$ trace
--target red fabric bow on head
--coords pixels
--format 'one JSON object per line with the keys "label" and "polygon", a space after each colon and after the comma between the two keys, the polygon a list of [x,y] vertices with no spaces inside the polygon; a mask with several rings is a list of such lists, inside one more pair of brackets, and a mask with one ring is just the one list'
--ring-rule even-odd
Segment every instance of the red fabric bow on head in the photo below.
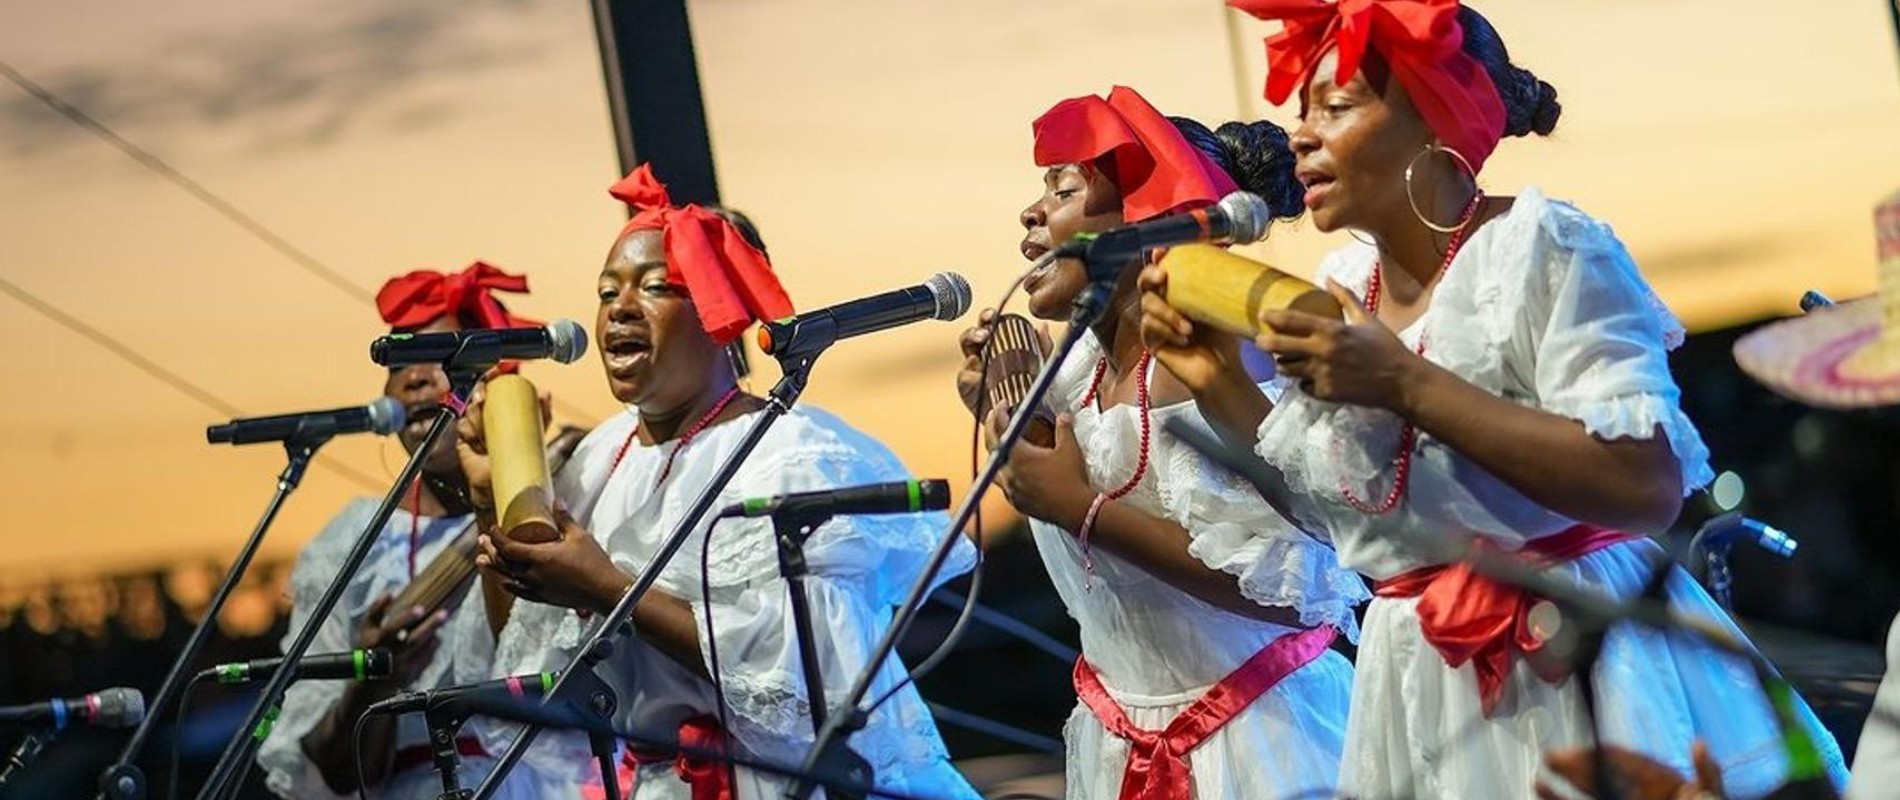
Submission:
{"label": "red fabric bow on head", "polygon": [[1342,86],[1358,73],[1369,47],[1382,56],[1411,97],[1412,104],[1443,144],[1459,152],[1479,171],[1504,134],[1506,114],[1500,94],[1481,64],[1464,52],[1458,0],[1227,0],[1229,5],[1262,20],[1283,20],[1285,29],[1265,42],[1269,69],[1265,95],[1269,101],[1280,105],[1310,80],[1327,51],[1338,48],[1338,70],[1333,82]]}
{"label": "red fabric bow on head", "polygon": [[526,276],[513,275],[485,262],[476,261],[460,273],[448,274],[427,270],[417,270],[387,281],[377,293],[376,303],[383,320],[394,329],[416,328],[450,315],[467,318],[483,328],[536,327],[542,323],[510,314],[492,293],[498,291],[527,293],[528,287]]}
{"label": "red fabric bow on head", "polygon": [[792,302],[773,272],[766,256],[748,242],[730,222],[699,205],[674,206],[664,185],[654,176],[648,163],[613,185],[608,192],[634,209],[636,213],[623,229],[621,235],[637,230],[657,229],[663,231],[669,281],[685,286],[697,310],[703,328],[719,345],[734,341],[753,321],[782,319],[795,313]]}
{"label": "red fabric bow on head", "polygon": [[1085,164],[1106,156],[1111,157],[1117,183],[1122,195],[1124,221],[1134,223],[1179,210],[1213,204],[1238,188],[1232,178],[1207,156],[1191,145],[1175,126],[1134,90],[1116,85],[1106,99],[1092,95],[1063,100],[1033,122],[1035,164],[1045,167],[1073,163]]}

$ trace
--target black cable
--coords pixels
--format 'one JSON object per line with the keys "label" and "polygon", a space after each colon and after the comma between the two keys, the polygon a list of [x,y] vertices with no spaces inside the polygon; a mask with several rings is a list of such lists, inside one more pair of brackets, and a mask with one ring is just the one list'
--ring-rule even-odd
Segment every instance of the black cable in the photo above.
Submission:
{"label": "black cable", "polygon": [[[148,375],[166,384],[219,413],[234,417],[244,415],[239,408],[157,363],[137,350],[0,276],[0,290],[63,327],[97,344]],[[368,489],[381,489],[385,483],[320,454],[313,462],[331,470]]]}
{"label": "black cable", "polygon": [[180,753],[180,740],[183,734],[186,711],[192,692],[199,684],[204,676],[200,673],[193,676],[179,693],[170,745],[168,781],[166,796],[167,800],[176,800],[179,796],[179,776],[181,764]]}
{"label": "black cable", "polygon": [[[374,294],[293,244],[258,220],[151,152],[130,141],[103,123],[27,77],[5,61],[0,61],[0,74],[28,94],[71,122],[95,134],[136,162],[171,182],[302,269],[356,300],[373,305],[375,301]],[[572,417],[587,418],[578,409],[556,398],[553,403]]]}
{"label": "black cable", "polygon": [[364,725],[371,714],[366,712],[359,715],[353,727],[352,740],[352,754],[357,781],[356,790],[358,800],[368,800],[367,789],[367,783],[363,769],[361,746]]}
{"label": "black cable", "polygon": [[[732,740],[716,638],[710,574],[710,552],[713,534],[720,518],[715,517],[713,524],[709,525],[702,540],[700,583],[701,589],[701,602],[705,609],[708,669],[715,697],[715,705],[722,734],[729,744]],[[730,785],[738,786],[736,767],[732,761],[725,761],[722,768],[727,772]]]}

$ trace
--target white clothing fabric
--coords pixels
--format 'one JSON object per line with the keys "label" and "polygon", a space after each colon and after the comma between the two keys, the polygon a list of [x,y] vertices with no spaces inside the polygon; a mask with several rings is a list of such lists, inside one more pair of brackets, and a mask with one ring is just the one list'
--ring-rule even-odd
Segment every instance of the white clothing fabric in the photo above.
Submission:
{"label": "white clothing fabric", "polygon": [[[1507,212],[1475,231],[1443,275],[1421,320],[1399,335],[1410,346],[1425,340],[1424,356],[1487,392],[1578,421],[1600,439],[1665,437],[1678,459],[1686,492],[1711,478],[1707,449],[1681,409],[1665,353],[1682,340],[1683,328],[1653,294],[1608,226],[1528,188]],[[1508,685],[1506,707],[1483,719],[1472,666],[1451,670],[1420,634],[1414,599],[1380,599],[1367,610],[1341,789],[1365,798],[1483,798],[1532,796],[1532,781],[1545,749],[1586,741],[1587,730],[1575,679],[1551,687],[1519,663]],[[1342,499],[1342,479],[1364,501],[1385,497],[1402,420],[1387,411],[1317,401],[1293,385],[1284,390],[1259,432],[1258,453],[1287,474],[1294,516],[1332,534],[1343,563],[1377,580],[1432,564],[1453,535],[1482,535],[1509,549],[1572,527],[1575,522],[1540,506],[1425,432],[1418,433],[1407,498],[1387,514],[1368,516]],[[1735,795],[1753,798],[1773,787],[1785,770],[1773,721],[1749,670],[1698,643],[1624,626],[1612,627],[1596,671],[1605,739],[1686,769],[1691,739],[1707,739]],[[1653,542],[1610,546],[1557,570],[1611,595],[1628,597],[1641,590]],[[1353,244],[1327,257],[1319,273],[1363,296],[1377,258],[1372,247]],[[1667,593],[1680,609],[1733,626],[1701,589],[1677,569]],[[1802,716],[1841,776],[1838,747],[1803,704]]]}
{"label": "white clothing fabric", "polygon": [[[362,565],[312,643],[309,654],[349,651],[357,646],[356,634],[370,606],[383,595],[397,595],[411,582],[411,526],[415,531],[413,562],[419,573],[471,523],[470,515],[447,518],[416,517],[399,507],[385,526]],[[356,794],[332,792],[299,742],[325,716],[350,684],[342,681],[302,681],[289,684],[278,720],[257,754],[269,788],[280,796],[297,800],[339,800]],[[300,553],[291,576],[292,612],[283,646],[287,648],[342,565],[361,531],[374,515],[379,501],[361,497],[350,502]],[[480,606],[479,589],[473,589],[449,606],[450,618],[436,631],[439,642],[435,657],[405,690],[427,690],[487,679],[493,642]],[[432,765],[427,762],[394,774],[367,793],[370,798],[432,798],[440,795],[441,785]],[[428,745],[427,725],[418,713],[398,717],[395,749]],[[464,757],[464,776],[484,774],[491,766],[486,758]],[[500,795],[506,799],[535,797],[534,791]]]}
{"label": "white clothing fabric", "polygon": [[1900,618],[1890,626],[1886,647],[1886,672],[1877,690],[1874,706],[1862,730],[1846,795],[1846,800],[1892,800],[1900,797]]}
{"label": "white clothing fabric", "polygon": [[[1090,552],[1094,576],[1085,571],[1082,548],[1074,533],[1032,518],[1033,535],[1051,580],[1079,627],[1083,654],[1136,726],[1158,732],[1210,688],[1272,642],[1297,630],[1218,609],[1097,547]],[[1163,429],[1168,419],[1181,418],[1204,428],[1208,425],[1191,402],[1151,410],[1150,468],[1140,484],[1119,502],[1183,526],[1192,537],[1189,553],[1210,567],[1236,576],[1242,595],[1263,605],[1295,608],[1306,625],[1331,625],[1357,637],[1353,609],[1369,597],[1362,579],[1339,566],[1330,547],[1279,518],[1250,485]],[[1351,664],[1330,650],[1276,685],[1188,755],[1196,800],[1262,800],[1298,796],[1329,796],[1334,785],[1352,679]],[[1090,331],[1063,365],[1051,393],[1051,406],[1074,414],[1076,439],[1086,455],[1090,482],[1099,492],[1116,489],[1134,473],[1140,449],[1139,409],[1123,404],[1103,411],[1081,406],[1103,349]],[[1129,743],[1111,735],[1085,705],[1078,704],[1066,727],[1068,797],[1109,798],[1119,794]]]}
{"label": "white clothing fabric", "polygon": [[[739,752],[752,758],[797,767],[813,739],[786,583],[779,575],[770,519],[726,519],[708,534],[710,514],[662,573],[655,588],[690,603],[700,623],[702,654],[710,666],[716,644],[730,737]],[[630,410],[598,426],[580,445],[556,482],[556,495],[595,536],[622,570],[637,576],[762,411],[707,428],[681,452],[664,484],[657,480],[678,443],[647,447],[634,440],[616,470],[613,462],[639,420]],[[805,547],[811,574],[806,581],[828,701],[840,703],[949,522],[946,514],[925,514],[839,517],[821,526]],[[907,479],[910,474],[886,447],[822,411],[799,407],[777,422],[721,494],[714,511],[747,498]],[[932,719],[916,689],[908,687],[872,715],[868,726],[848,741],[874,768],[879,787],[924,797],[973,798],[976,794],[951,766]],[[616,724],[670,741],[685,718],[719,713],[713,686],[643,641],[621,638],[601,671],[619,693]],[[517,600],[497,645],[495,676],[562,668],[586,632],[575,613],[565,609]],[[594,767],[581,737],[543,734],[522,769],[588,780]],[[669,763],[642,768],[633,799],[688,798],[690,794]],[[780,778],[743,768],[737,771],[738,798],[778,798],[790,784]],[[940,578],[946,580],[972,568],[975,548],[961,541]],[[905,668],[893,657],[879,671],[871,697],[877,697],[903,677]],[[514,727],[483,724],[484,745],[498,753],[514,737]],[[701,555],[709,555],[710,597],[701,590]]]}

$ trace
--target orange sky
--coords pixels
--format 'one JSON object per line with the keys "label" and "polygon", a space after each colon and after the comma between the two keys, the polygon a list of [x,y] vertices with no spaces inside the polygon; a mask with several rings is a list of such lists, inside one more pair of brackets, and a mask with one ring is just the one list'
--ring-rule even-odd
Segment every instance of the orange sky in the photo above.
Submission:
{"label": "orange sky", "polygon": [[[0,0],[0,58],[169,161],[362,289],[416,267],[457,268],[476,257],[531,274],[536,294],[511,305],[532,317],[591,320],[593,275],[623,213],[603,192],[617,174],[586,4],[551,0],[371,2],[184,0],[157,5],[81,0]],[[1017,268],[1015,214],[1040,186],[1029,160],[1028,121],[1057,99],[1126,82],[1166,111],[1207,120],[1291,117],[1258,101],[1260,23],[1238,21],[1245,78],[1237,85],[1225,11],[1214,0],[960,0],[702,0],[691,7],[723,196],[758,219],[793,297],[807,309],[914,282],[940,269],[962,272],[990,299]],[[1815,287],[1846,297],[1872,288],[1871,204],[1900,181],[1900,86],[1892,31],[1879,2],[1738,0],[1480,0],[1521,61],[1559,88],[1567,112],[1555,138],[1507,143],[1485,171],[1494,194],[1533,182],[1613,223],[1673,308],[1701,327],[1789,311],[1800,288]],[[251,415],[364,402],[380,388],[381,372],[363,354],[381,326],[367,303],[321,281],[109,146],[0,82],[0,276],[117,338]],[[10,379],[0,385],[0,476],[12,525],[0,575],[19,578],[235,552],[269,492],[283,456],[268,448],[208,448],[200,431],[221,415],[7,297],[0,297],[0,340],[12,343]],[[937,322],[843,343],[820,364],[807,398],[888,440],[923,475],[965,472],[968,428],[950,389],[956,327]],[[318,467],[280,520],[269,550],[291,553],[359,486]],[[593,419],[613,411],[592,358],[576,366],[535,365],[529,375]],[[328,445],[324,457],[381,478],[399,467],[400,447],[357,436]],[[1301,272],[1338,241],[1293,225],[1254,253]]]}

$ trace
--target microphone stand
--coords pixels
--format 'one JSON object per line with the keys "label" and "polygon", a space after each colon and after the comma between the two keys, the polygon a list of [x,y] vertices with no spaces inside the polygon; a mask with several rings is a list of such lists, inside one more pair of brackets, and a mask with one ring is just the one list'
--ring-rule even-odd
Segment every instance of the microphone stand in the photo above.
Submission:
{"label": "microphone stand", "polygon": [[278,477],[274,493],[248,540],[228,570],[197,625],[172,663],[151,706],[113,764],[102,772],[97,783],[98,797],[107,800],[144,800],[147,796],[147,778],[134,762],[160,719],[164,708],[182,694],[190,676],[189,669],[207,642],[221,611],[248,569],[268,530],[290,495],[297,489],[316,450],[334,436],[334,429],[329,426],[310,424],[307,417],[283,443],[288,462]]}
{"label": "microphone stand", "polygon": [[306,653],[408,489],[420,473],[423,461],[457,418],[477,380],[489,365],[461,366],[453,356],[444,365],[451,384],[451,393],[444,405],[456,413],[440,413],[435,419],[419,447],[414,451],[380,506],[362,531],[338,571],[283,656],[283,664],[266,682],[260,695],[197,796],[198,800],[212,800],[233,795],[241,785],[240,780],[269,732],[278,712],[277,703],[295,672],[295,665]]}
{"label": "microphone stand", "polygon": [[[832,750],[867,723],[870,710],[861,706],[882,663],[893,655],[898,644],[922,610],[936,579],[984,496],[1052,386],[1062,362],[1103,311],[1122,264],[1104,263],[1088,260],[1089,284],[1075,300],[1068,326],[1050,358],[1045,361],[1034,382],[1015,411],[991,456],[971,487],[935,551],[852,686],[839,713],[827,717],[800,771],[808,775],[818,773],[821,764],[834,764],[843,756]],[[793,800],[809,799],[815,787],[810,778],[802,776],[787,796]]]}
{"label": "microphone stand", "polygon": [[57,731],[38,731],[25,735],[16,747],[7,757],[3,766],[0,766],[0,790],[4,790],[13,777],[34,761],[47,744],[57,737]]}
{"label": "microphone stand", "polygon": [[[605,800],[622,800],[614,760],[616,739],[611,730],[611,716],[617,706],[616,694],[591,670],[577,677],[570,686],[586,698],[584,703],[562,703],[560,709],[545,709],[537,704],[532,710],[540,712],[535,723],[578,728],[586,731],[594,757],[599,761]],[[461,788],[459,780],[460,754],[455,740],[471,714],[454,706],[430,703],[423,711],[429,731],[431,754],[443,788],[437,800],[469,800],[475,791]]]}
{"label": "microphone stand", "polygon": [[[632,613],[640,600],[649,592],[672,559],[708,513],[735,474],[775,422],[787,414],[803,392],[815,360],[828,343],[778,355],[783,375],[767,394],[765,412],[750,427],[733,452],[729,454],[680,521],[614,608],[605,614],[560,674],[553,688],[544,696],[543,704],[553,703],[579,674],[595,675],[593,668],[611,656],[613,638],[624,628],[631,630]],[[475,791],[473,800],[490,800],[509,771],[519,762],[543,726],[532,722],[524,727]]]}

